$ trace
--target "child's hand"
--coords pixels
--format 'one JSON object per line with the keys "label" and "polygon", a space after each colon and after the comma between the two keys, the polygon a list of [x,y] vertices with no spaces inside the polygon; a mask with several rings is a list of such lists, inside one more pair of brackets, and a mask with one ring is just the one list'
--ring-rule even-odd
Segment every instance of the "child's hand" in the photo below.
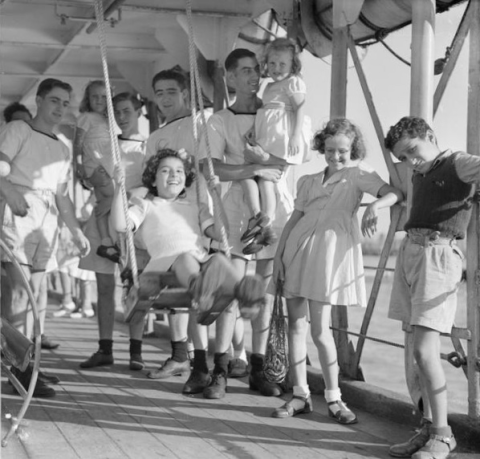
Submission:
{"label": "child's hand", "polygon": [[253,146],[257,145],[255,138],[255,131],[253,126],[245,135],[245,138],[248,145]]}
{"label": "child's hand", "polygon": [[281,258],[274,257],[273,267],[273,271],[272,278],[275,285],[279,283],[283,283],[285,278],[285,269],[282,261]]}
{"label": "child's hand", "polygon": [[121,164],[117,163],[114,167],[114,174],[113,179],[116,186],[119,186],[124,182],[125,178],[124,169]]}
{"label": "child's hand", "polygon": [[246,144],[244,151],[244,159],[245,163],[263,164],[269,160],[270,155],[266,152],[258,145],[250,146],[252,145]]}
{"label": "child's hand", "polygon": [[364,214],[362,220],[361,227],[362,235],[365,236],[372,237],[377,230],[377,225],[378,219],[376,201],[367,206]]}
{"label": "child's hand", "polygon": [[301,139],[299,135],[295,135],[290,138],[289,143],[288,152],[288,156],[291,157],[296,155],[300,152],[301,146]]}
{"label": "child's hand", "polygon": [[75,244],[76,245],[80,252],[80,256],[83,257],[87,255],[90,251],[90,245],[89,241],[85,236],[83,232],[79,229],[78,229],[72,232],[72,239]]}

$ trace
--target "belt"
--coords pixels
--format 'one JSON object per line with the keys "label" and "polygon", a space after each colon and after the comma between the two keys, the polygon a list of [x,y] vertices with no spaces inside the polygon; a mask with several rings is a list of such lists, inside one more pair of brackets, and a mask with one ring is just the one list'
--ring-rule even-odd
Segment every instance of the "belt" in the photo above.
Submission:
{"label": "belt", "polygon": [[439,231],[422,229],[413,229],[407,231],[407,237],[412,243],[420,245],[424,247],[431,245],[452,245],[456,243],[456,239],[454,236],[443,233]]}

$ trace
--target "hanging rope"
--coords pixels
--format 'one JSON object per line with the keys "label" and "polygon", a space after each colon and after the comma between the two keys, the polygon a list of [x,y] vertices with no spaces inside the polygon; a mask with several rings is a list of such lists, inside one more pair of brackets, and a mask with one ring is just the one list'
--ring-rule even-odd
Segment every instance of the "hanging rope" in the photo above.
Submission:
{"label": "hanging rope", "polygon": [[[211,179],[215,178],[215,173],[212,159],[207,126],[204,110],[204,105],[201,90],[201,85],[196,56],[196,49],[193,29],[192,6],[191,0],[187,0],[187,5],[186,9],[187,13],[188,30],[189,40],[189,54],[190,76],[192,124],[194,139],[194,160],[197,171],[199,171],[198,150],[198,143],[199,139],[197,125],[196,121],[197,117],[196,101],[198,101],[203,133],[205,140],[207,156],[208,174]],[[224,223],[222,220],[222,203],[218,192],[215,188],[212,193],[214,208],[214,217],[221,222],[221,236],[222,248],[228,258],[232,258]],[[197,196],[200,197],[199,190],[199,184],[197,179]]]}
{"label": "hanging rope", "polygon": [[[98,27],[98,35],[99,39],[103,74],[106,91],[108,122],[112,156],[114,165],[117,165],[121,163],[120,151],[117,138],[115,134],[116,127],[114,119],[114,114],[111,89],[107,61],[107,53],[106,36],[104,24],[104,13],[102,0],[95,0],[95,14]],[[134,285],[138,287],[138,272],[136,260],[135,249],[132,230],[133,226],[128,216],[128,206],[124,178],[121,182],[121,192],[123,203],[123,208],[127,225],[127,232],[126,230],[128,256],[132,272]]]}

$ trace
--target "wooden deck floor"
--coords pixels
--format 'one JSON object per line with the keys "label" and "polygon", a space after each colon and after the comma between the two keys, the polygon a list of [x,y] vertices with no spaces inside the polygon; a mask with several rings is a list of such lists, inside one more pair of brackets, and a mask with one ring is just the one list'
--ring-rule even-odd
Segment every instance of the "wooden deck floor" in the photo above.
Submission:
{"label": "wooden deck floor", "polygon": [[[314,395],[314,413],[284,420],[270,418],[271,411],[285,402],[281,399],[263,397],[249,390],[246,378],[238,380],[229,379],[228,394],[224,400],[206,400],[200,395],[188,397],[181,394],[181,389],[187,377],[173,377],[162,382],[149,380],[143,372],[128,371],[128,336],[125,326],[117,323],[114,339],[115,365],[92,370],[81,370],[77,365],[97,349],[97,331],[95,319],[55,319],[48,317],[47,322],[47,334],[62,345],[56,350],[42,352],[42,368],[49,373],[58,375],[62,381],[57,387],[57,397],[50,399],[34,399],[20,428],[1,452],[2,459],[44,458],[63,459],[179,458],[183,459],[252,458],[272,459],[277,458],[344,458],[351,459],[388,457],[388,446],[392,443],[402,441],[412,434],[410,428],[357,411],[359,423],[352,426],[342,426],[329,419],[323,396]],[[170,342],[166,339],[148,338],[144,340],[144,357],[149,368],[154,368],[168,356]],[[21,398],[13,395],[5,377],[2,377],[2,438],[10,424],[5,414],[18,412]],[[475,459],[480,454],[458,453],[456,459]]]}

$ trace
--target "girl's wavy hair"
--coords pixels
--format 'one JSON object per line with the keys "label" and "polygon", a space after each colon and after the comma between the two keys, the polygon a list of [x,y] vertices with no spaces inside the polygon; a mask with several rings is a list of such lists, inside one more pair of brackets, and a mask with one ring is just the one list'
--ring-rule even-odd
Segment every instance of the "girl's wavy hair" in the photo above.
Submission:
{"label": "girl's wavy hair", "polygon": [[180,199],[186,196],[186,188],[190,187],[194,181],[196,176],[196,172],[194,168],[194,162],[192,157],[184,150],[177,151],[166,148],[157,151],[157,153],[148,160],[144,171],[142,175],[142,184],[147,187],[150,193],[154,196],[158,196],[157,189],[155,186],[156,175],[159,167],[163,159],[171,157],[180,159],[184,165],[186,177],[185,188],[179,195]]}
{"label": "girl's wavy hair", "polygon": [[349,120],[341,118],[342,119],[334,119],[327,122],[322,130],[316,133],[313,140],[313,145],[312,149],[318,151],[323,155],[325,151],[325,143],[328,138],[334,137],[339,134],[342,134],[351,139],[351,159],[356,160],[365,158],[366,152],[363,136],[359,128]]}
{"label": "girl's wavy hair", "polygon": [[287,51],[291,53],[292,57],[292,64],[291,75],[300,75],[302,67],[302,63],[300,57],[300,48],[293,40],[286,38],[277,38],[268,44],[265,51],[263,61],[263,75],[264,77],[268,76],[268,57],[271,52],[283,51]]}
{"label": "girl's wavy hair", "polygon": [[90,92],[92,88],[97,87],[105,87],[105,84],[103,80],[93,80],[88,83],[85,89],[84,94],[79,106],[79,111],[80,113],[91,112],[93,111],[90,102],[89,97],[90,99]]}

